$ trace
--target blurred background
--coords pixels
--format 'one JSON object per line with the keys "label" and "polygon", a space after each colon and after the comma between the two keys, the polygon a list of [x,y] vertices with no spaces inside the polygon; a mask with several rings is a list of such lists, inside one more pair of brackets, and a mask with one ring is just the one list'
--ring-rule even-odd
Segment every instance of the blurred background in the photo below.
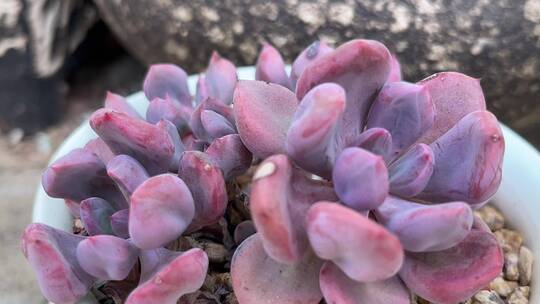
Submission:
{"label": "blurred background", "polygon": [[414,82],[441,70],[456,70],[481,79],[489,109],[508,125],[539,148],[540,144],[540,0],[285,0],[273,1],[251,0],[197,1],[165,0],[0,0],[0,209],[0,260],[0,303],[46,303],[40,295],[31,272],[20,252],[18,243],[21,232],[30,220],[34,191],[40,180],[40,174],[59,143],[95,109],[102,105],[106,89],[125,96],[140,90],[146,67],[155,62],[173,62],[184,68],[189,74],[203,71],[213,49],[239,65],[253,65],[262,42],[268,42],[280,50],[286,61],[290,63],[301,50],[315,40],[321,39],[334,46],[357,37],[381,40],[400,59],[405,80]]}

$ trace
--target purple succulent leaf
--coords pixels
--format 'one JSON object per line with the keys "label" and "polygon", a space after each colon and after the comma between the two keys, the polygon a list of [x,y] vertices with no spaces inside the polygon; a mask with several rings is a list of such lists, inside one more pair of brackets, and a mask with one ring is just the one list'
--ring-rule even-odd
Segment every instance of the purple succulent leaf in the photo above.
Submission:
{"label": "purple succulent leaf", "polygon": [[321,41],[314,41],[312,44],[302,51],[294,61],[292,65],[291,73],[290,77],[292,86],[295,89],[297,81],[307,66],[311,64],[313,61],[322,56],[333,51],[333,48],[329,47],[325,42]]}
{"label": "purple succulent leaf", "polygon": [[386,163],[389,163],[391,155],[392,145],[393,147],[392,135],[387,130],[382,128],[375,127],[364,131],[358,137],[354,142],[353,146],[358,147],[380,156],[384,159]]}
{"label": "purple succulent leaf", "polygon": [[417,83],[426,88],[430,95],[434,106],[435,113],[433,126],[425,132],[419,141],[428,144],[434,141],[449,130],[465,116],[473,111],[486,110],[485,98],[480,84],[480,80],[457,72],[442,72],[433,75]]}
{"label": "purple succulent leaf", "polygon": [[[190,119],[189,126],[197,138],[197,139],[209,142],[218,137],[220,132],[229,134],[236,133],[234,125],[235,121],[233,111],[231,107],[222,103],[218,100],[214,98],[208,98],[200,103],[194,110]],[[224,129],[227,132],[223,132]]]}
{"label": "purple succulent leaf", "polygon": [[76,250],[77,259],[82,269],[94,277],[105,280],[122,280],[126,278],[138,259],[139,249],[133,245],[130,241],[110,235],[95,235],[87,238],[79,243]]}
{"label": "purple succulent leaf", "polygon": [[389,185],[387,168],[382,157],[376,155],[361,148],[352,147],[343,150],[336,161],[332,176],[335,190],[340,200],[346,205],[358,211],[364,211],[376,208],[384,201],[388,193]]}
{"label": "purple succulent leaf", "polygon": [[74,303],[88,293],[91,286],[98,280],[85,272],[78,263],[76,256],[76,250],[77,246],[85,237],[73,235],[39,223],[35,223],[29,225],[25,230],[22,237],[22,250],[24,255],[36,273],[39,286],[43,295],[50,301],[57,303]]}
{"label": "purple succulent leaf", "polygon": [[149,175],[144,167],[136,160],[130,156],[126,155],[118,155],[109,162],[106,167],[108,176],[115,182],[128,202],[131,196],[131,195],[139,185],[149,178]]}
{"label": "purple succulent leaf", "polygon": [[190,119],[193,109],[191,105],[187,105],[181,104],[177,102],[168,96],[165,98],[155,98],[150,102],[146,112],[146,120],[150,123],[155,124],[164,119],[169,121],[181,132],[185,132],[188,127],[188,123]]}
{"label": "purple succulent leaf", "polygon": [[68,199],[79,202],[87,198],[95,196],[100,197],[115,203],[120,206],[126,203],[113,180],[108,177],[104,163],[99,159],[97,155],[85,149],[79,148],[73,150],[57,160],[46,169],[42,176],[42,182],[45,192],[51,197]]}
{"label": "purple succulent leaf", "polygon": [[428,130],[433,126],[434,116],[434,107],[427,88],[420,85],[403,82],[392,82],[385,85],[380,92],[375,101],[369,113],[367,124],[368,128],[378,127],[383,128],[389,131],[392,137],[391,161],[399,155],[406,150],[413,144]]}
{"label": "purple succulent leaf", "polygon": [[396,55],[392,53],[391,62],[391,69],[387,82],[389,83],[394,82],[398,82],[402,80],[402,76],[401,67],[398,59]]}
{"label": "purple succulent leaf", "polygon": [[313,87],[326,82],[333,82],[343,87],[346,93],[347,102],[343,117],[337,126],[337,133],[345,146],[349,146],[359,135],[363,131],[368,112],[378,92],[386,82],[391,69],[391,55],[384,45],[372,40],[352,40],[342,45],[332,52],[317,59],[305,69],[297,83],[296,94],[298,99],[302,99]]}
{"label": "purple succulent leaf", "polygon": [[476,111],[465,116],[450,130],[431,144],[430,146],[434,153],[435,163],[433,173],[426,187],[418,197],[434,202],[463,201],[473,204],[479,204],[488,200],[496,191],[500,185],[502,172],[502,164],[504,152],[504,138],[498,122],[494,115],[486,111]]}
{"label": "purple succulent leaf", "polygon": [[286,150],[288,155],[302,168],[320,176],[327,178],[331,176],[332,169],[336,156],[340,148],[335,132],[337,122],[342,116],[345,106],[345,91],[338,85],[331,83],[323,83],[310,90],[304,97],[301,102],[294,115],[292,123],[287,133],[286,142]]}
{"label": "purple succulent leaf", "polygon": [[115,155],[103,140],[99,138],[94,138],[96,139],[92,139],[85,144],[84,149],[85,149],[93,153],[98,156],[99,159],[105,164],[107,164]]}
{"label": "purple succulent leaf", "polygon": [[469,298],[475,293],[487,285],[501,273],[504,262],[503,253],[496,239],[491,233],[478,230],[471,230],[467,237],[458,245],[443,251],[419,253],[407,253],[403,266],[399,274],[409,289],[423,298],[432,302],[444,304],[451,304],[464,301]]}
{"label": "purple succulent leaf", "polygon": [[278,50],[269,44],[265,43],[259,55],[256,65],[256,70],[255,79],[261,81],[269,82],[278,84],[287,88],[291,89],[291,82],[285,71],[285,64]]}
{"label": "purple succulent leaf", "polygon": [[235,126],[229,122],[226,118],[219,114],[213,111],[207,110],[201,111],[201,123],[208,135],[211,139],[222,137],[227,135],[236,133]]}
{"label": "purple succulent leaf", "polygon": [[131,197],[131,204],[129,214],[129,233],[134,244],[141,249],[150,249],[157,248],[164,245],[180,236],[186,229],[194,217],[195,209],[193,198],[186,184],[179,178],[171,174],[164,174],[150,177],[138,187],[133,193]]}
{"label": "purple succulent leaf", "polygon": [[172,64],[154,64],[149,69],[143,84],[143,90],[148,100],[153,100],[156,98],[167,99],[165,98],[170,97],[184,106],[191,106],[191,96],[187,84],[187,75],[184,70],[177,66]]}
{"label": "purple succulent leaf", "polygon": [[257,81],[244,81],[239,81],[234,93],[234,110],[236,121],[236,127],[246,147],[257,157],[263,159],[274,154],[285,153],[285,146],[286,134],[292,121],[295,112],[298,106],[298,101],[293,93],[289,90],[279,85]]}
{"label": "purple succulent leaf", "polygon": [[252,161],[252,155],[243,144],[239,135],[237,134],[231,134],[214,140],[205,152],[215,165],[221,169],[225,180],[229,180],[246,172],[250,168]]}
{"label": "purple succulent leaf", "polygon": [[365,216],[360,214],[353,210],[337,203],[323,202],[318,202],[311,207],[306,216],[305,224],[310,244],[317,256],[323,259],[332,261],[351,279],[361,282],[373,282],[390,278],[396,274],[402,265],[404,255],[402,246],[397,238],[383,227]]}
{"label": "purple succulent leaf", "polygon": [[122,238],[129,238],[129,225],[128,227],[129,219],[129,209],[123,209],[118,211],[111,215],[110,220],[110,222],[111,228],[114,234],[115,235]]}
{"label": "purple succulent leaf", "polygon": [[178,172],[179,162],[181,157],[183,153],[186,149],[179,134],[177,129],[170,121],[166,120],[161,120],[155,125],[159,127],[166,130],[174,146],[174,153],[170,162],[169,167],[169,171],[174,172]]}
{"label": "purple succulent leaf", "polygon": [[222,172],[205,153],[197,151],[186,151],[181,158],[178,175],[185,183],[191,192],[195,203],[195,216],[187,231],[194,231],[204,226],[215,223],[224,215],[227,205],[228,199],[226,187]]}
{"label": "purple succulent leaf", "polygon": [[320,200],[337,200],[330,183],[325,181],[313,180],[303,172],[293,166],[290,159],[284,155],[274,155],[260,164],[253,177],[250,194],[250,209],[252,218],[267,253],[271,258],[281,263],[293,264],[299,261],[305,254],[309,247],[306,233],[303,224],[306,212],[312,204]]}
{"label": "purple succulent leaf", "polygon": [[225,104],[231,104],[233,96],[233,92],[237,83],[237,79],[236,68],[232,62],[222,57],[216,52],[214,51],[211,57],[209,65],[205,75],[205,80],[208,96],[216,99]]}
{"label": "purple succulent leaf", "polygon": [[479,215],[475,214],[474,213],[474,218],[473,222],[472,229],[474,229],[486,232],[491,233],[491,229],[489,227]]}
{"label": "purple succulent leaf", "polygon": [[83,222],[85,229],[89,235],[109,234],[113,234],[112,228],[109,220],[111,215],[115,213],[116,211],[109,202],[97,197],[92,197],[82,201],[80,205],[80,209],[81,221]]}
{"label": "purple succulent leaf", "polygon": [[473,223],[473,214],[472,210],[468,204],[463,202],[452,202],[434,205],[426,205],[404,200],[396,197],[389,196],[385,201],[375,212],[376,217],[384,226],[398,237],[405,250],[413,252],[439,251],[447,249],[457,245],[466,238],[470,231]]}
{"label": "purple succulent leaf", "polygon": [[348,277],[332,262],[326,262],[321,269],[319,277],[319,284],[326,303],[353,304],[363,303],[368,304],[410,304],[410,299],[409,292],[399,278],[396,275],[388,279],[374,282],[360,282],[352,280]]}
{"label": "purple succulent leaf", "polygon": [[261,238],[258,233],[246,239],[236,250],[231,263],[231,275],[233,288],[239,303],[247,303],[270,304],[278,303],[283,304],[318,304],[322,298],[317,278],[322,261],[316,258],[311,252],[307,252],[300,261],[292,265],[279,263],[266,254]]}
{"label": "purple succulent leaf", "polygon": [[242,222],[237,225],[234,231],[234,240],[237,245],[239,245],[246,239],[257,232],[253,222],[251,220],[247,220]]}
{"label": "purple succulent leaf", "polygon": [[199,139],[195,136],[192,134],[188,134],[181,138],[186,151],[194,150],[197,151],[204,151],[207,145],[207,142]]}
{"label": "purple succulent leaf", "polygon": [[204,74],[199,74],[198,80],[196,85],[195,104],[196,105],[198,105],[209,97],[208,88],[206,81],[206,78]]}
{"label": "purple succulent leaf", "polygon": [[126,114],[134,118],[143,119],[140,115],[127,101],[123,96],[107,91],[104,106],[105,108],[109,109]]}
{"label": "purple succulent leaf", "polygon": [[388,167],[390,178],[390,193],[404,197],[412,197],[424,190],[433,172],[434,162],[434,157],[433,152],[429,146],[424,144],[416,144]]}
{"label": "purple succulent leaf", "polygon": [[68,199],[64,199],[64,202],[66,206],[69,210],[71,215],[75,218],[80,218],[80,202]]}
{"label": "purple succulent leaf", "polygon": [[125,154],[131,156],[140,162],[148,171],[152,175],[162,173],[168,170],[175,151],[174,144],[166,128],[161,127],[154,125],[142,120],[133,118],[124,114],[105,109],[101,109],[94,112],[90,119],[90,125],[115,154]]}
{"label": "purple succulent leaf", "polygon": [[175,304],[182,295],[197,291],[203,285],[206,275],[208,267],[208,258],[204,251],[197,248],[189,250],[185,252],[173,252],[163,248],[154,250],[150,250],[143,253],[141,257],[141,281],[139,286],[131,293],[126,301],[126,304],[151,304],[155,303],[170,304]]}

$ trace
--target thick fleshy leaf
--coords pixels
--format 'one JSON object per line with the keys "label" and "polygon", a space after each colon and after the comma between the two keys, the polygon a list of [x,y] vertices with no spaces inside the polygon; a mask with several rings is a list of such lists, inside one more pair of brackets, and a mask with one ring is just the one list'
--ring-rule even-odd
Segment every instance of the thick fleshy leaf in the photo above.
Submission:
{"label": "thick fleshy leaf", "polygon": [[219,114],[213,111],[207,110],[201,111],[201,121],[202,125],[210,138],[218,138],[227,135],[236,133],[235,126],[229,122],[226,118]]}
{"label": "thick fleshy leaf", "polygon": [[371,128],[362,132],[354,142],[353,146],[358,147],[380,156],[388,163],[390,161],[392,146],[392,136],[386,129],[375,127],[376,128]]}
{"label": "thick fleshy leaf", "polygon": [[347,103],[343,118],[337,126],[337,132],[347,147],[363,131],[368,112],[376,95],[388,79],[391,68],[391,55],[384,45],[376,41],[370,40],[352,40],[342,45],[332,52],[317,59],[305,69],[297,83],[296,92],[297,98],[301,99],[314,87],[322,83],[329,82],[337,83],[344,88],[347,96]]}
{"label": "thick fleshy leaf", "polygon": [[94,138],[96,139],[92,139],[85,144],[84,149],[88,150],[92,152],[97,155],[99,159],[101,159],[104,164],[106,164],[115,156],[114,154],[103,140],[99,138]]}
{"label": "thick fleshy leaf", "polygon": [[234,240],[237,245],[239,245],[246,239],[250,236],[256,233],[256,229],[253,222],[250,220],[246,220],[237,225],[234,231]]}
{"label": "thick fleshy leaf", "polygon": [[191,150],[202,151],[207,147],[207,142],[199,139],[195,136],[193,134],[189,134],[182,137],[182,142],[184,146],[187,151]]}
{"label": "thick fleshy leaf", "polygon": [[174,153],[174,145],[166,129],[160,127],[146,122],[142,120],[133,118],[124,114],[105,109],[100,109],[93,113],[90,119],[90,125],[94,130],[107,144],[112,151],[117,154],[124,154],[129,155],[138,160],[148,171],[151,175],[162,173],[167,171]]}
{"label": "thick fleshy leaf", "polygon": [[95,283],[96,279],[84,271],[78,263],[76,256],[76,251],[77,245],[85,238],[58,230],[43,224],[35,223],[29,225],[25,230],[22,237],[22,251],[36,273],[39,286],[43,295],[50,301],[57,303],[73,303],[80,299],[89,291],[91,286]]}
{"label": "thick fleshy leaf", "polygon": [[195,104],[196,105],[200,104],[203,101],[209,97],[208,88],[206,82],[206,78],[204,74],[199,74],[198,80],[196,85]]}
{"label": "thick fleshy leaf", "polygon": [[159,123],[158,122],[163,119],[170,121],[180,132],[185,132],[188,127],[188,123],[193,109],[190,105],[185,105],[181,104],[174,100],[170,97],[163,98],[155,98],[150,102],[146,112],[146,120],[153,124]]}
{"label": "thick fleshy leaf", "polygon": [[252,155],[243,144],[239,135],[237,134],[231,134],[214,140],[205,152],[215,165],[222,170],[225,180],[229,180],[244,173],[250,168],[252,161]]}
{"label": "thick fleshy leaf", "polygon": [[193,112],[190,120],[189,125],[193,133],[196,135],[197,139],[209,142],[218,137],[220,132],[224,133],[237,133],[234,126],[235,122],[233,110],[231,107],[222,103],[218,100],[214,98],[207,98],[198,105]]}
{"label": "thick fleshy leaf", "polygon": [[105,280],[121,280],[125,279],[137,261],[138,257],[139,249],[137,248],[127,240],[113,236],[107,235],[95,235],[87,238],[79,243],[76,250],[77,259],[83,270],[97,278]]}
{"label": "thick fleshy leaf", "polygon": [[124,195],[124,196],[128,201],[130,199],[131,195],[140,184],[150,177],[142,165],[135,159],[127,155],[118,155],[111,160],[107,165],[107,173],[115,182]]}
{"label": "thick fleshy leaf", "polygon": [[403,197],[412,197],[420,193],[426,186],[433,172],[434,162],[433,152],[430,147],[424,144],[416,144],[396,161],[390,165],[388,169],[390,177],[390,192]]}
{"label": "thick fleshy leaf", "polygon": [[195,210],[193,198],[186,184],[179,178],[171,174],[162,174],[148,179],[139,186],[132,194],[129,215],[129,233],[134,244],[141,249],[153,249],[164,245],[180,236],[186,229],[194,217]]}
{"label": "thick fleshy leaf", "polygon": [[298,105],[298,101],[293,93],[289,90],[279,85],[257,81],[248,81],[244,80],[239,82],[234,92],[234,111],[236,119],[236,124],[238,132],[247,148],[257,157],[263,159],[271,155],[285,152],[285,144],[286,134],[292,121],[295,112]]}
{"label": "thick fleshy leaf", "polygon": [[110,218],[116,211],[111,205],[110,203],[100,198],[94,197],[83,200],[80,205],[80,211],[81,221],[83,222],[85,229],[89,235],[107,234],[111,234],[113,233],[110,222]]}
{"label": "thick fleshy leaf", "polygon": [[205,81],[207,88],[208,97],[213,97],[226,104],[231,104],[233,96],[233,92],[237,83],[236,67],[228,60],[222,57],[216,52],[214,51],[211,57],[209,65],[205,75]]}
{"label": "thick fleshy leaf", "polygon": [[420,85],[403,82],[393,82],[386,84],[378,95],[370,111],[367,124],[368,128],[378,127],[383,128],[389,131],[392,137],[392,144],[391,159],[393,159],[406,150],[413,144],[428,130],[432,127],[434,119],[434,107],[427,88]]}
{"label": "thick fleshy leaf", "polygon": [[69,199],[64,199],[64,202],[66,206],[69,210],[71,215],[75,218],[79,218],[80,216],[80,202],[71,200]]}
{"label": "thick fleshy leaf", "polygon": [[86,149],[73,149],[72,151],[57,160],[46,169],[42,176],[42,182],[45,192],[52,197],[69,199],[75,201],[81,201],[90,197],[101,197],[109,201],[122,204],[123,198],[114,181],[107,176],[105,165],[97,155]]}
{"label": "thick fleshy leaf", "polygon": [[437,251],[445,250],[457,245],[466,238],[470,231],[473,223],[473,213],[469,205],[463,202],[453,202],[434,205],[426,205],[408,201],[395,197],[389,196],[385,201],[375,212],[377,218],[385,227],[396,235],[400,240],[405,250],[414,252]]}
{"label": "thick fleshy leaf", "polygon": [[419,82],[419,85],[426,87],[432,99],[435,111],[435,117],[433,125],[431,129],[427,130],[419,141],[425,143],[429,144],[445,133],[466,115],[472,112],[480,110],[486,110],[485,98],[479,80],[457,72],[441,72],[433,75]]}
{"label": "thick fleshy leaf", "polygon": [[309,245],[303,224],[306,212],[312,204],[320,200],[337,200],[330,183],[323,181],[311,179],[292,165],[291,161],[284,155],[274,155],[260,164],[253,177],[250,195],[250,209],[253,221],[260,236],[267,254],[275,260],[281,263],[293,264],[297,262],[304,256]]}
{"label": "thick fleshy leaf", "polygon": [[166,130],[173,144],[174,148],[174,153],[171,159],[169,166],[169,171],[174,172],[178,172],[179,162],[181,157],[183,153],[186,149],[182,141],[179,133],[175,126],[171,122],[167,120],[161,120],[155,125],[158,127]]}
{"label": "thick fleshy leaf", "polygon": [[107,91],[105,100],[104,107],[115,111],[124,113],[135,118],[141,119],[142,118],[139,114],[127,101],[124,97],[114,93]]}
{"label": "thick fleshy leaf", "polygon": [[184,181],[191,192],[195,203],[195,215],[193,221],[189,227],[189,231],[193,231],[210,224],[216,223],[225,212],[228,200],[226,187],[222,172],[211,160],[205,153],[197,151],[186,151],[183,155],[180,164],[178,176]]}
{"label": "thick fleshy leaf", "polygon": [[359,282],[352,280],[348,277],[332,262],[326,262],[321,269],[319,279],[319,284],[326,303],[345,304],[410,304],[410,298],[409,292],[397,276],[392,277],[388,279],[374,282]]}
{"label": "thick fleshy leaf", "polygon": [[177,66],[172,64],[154,64],[149,69],[143,84],[143,90],[148,100],[152,100],[156,98],[166,99],[167,95],[182,104],[189,106],[191,105],[191,96],[187,84],[187,75],[184,70]]}
{"label": "thick fleshy leaf", "polygon": [[504,152],[504,138],[498,122],[494,115],[486,111],[477,111],[467,115],[446,133],[430,145],[434,153],[435,163],[432,176],[426,187],[419,197],[435,202],[458,201],[463,201],[473,204],[478,204],[488,200],[496,191],[500,185],[502,172],[502,164]]}
{"label": "thick fleshy leaf", "polygon": [[360,214],[355,211],[337,203],[318,202],[309,209],[306,218],[306,228],[310,243],[316,254],[323,259],[332,261],[351,279],[362,282],[373,282],[389,278],[396,274],[400,268],[403,261],[403,249],[398,239],[383,227],[365,216]]}
{"label": "thick fleshy leaf", "polygon": [[333,51],[333,48],[329,47],[325,42],[321,41],[314,41],[311,45],[302,51],[294,61],[292,65],[291,73],[290,77],[291,79],[292,87],[295,88],[297,81],[307,66],[313,62],[316,59],[324,55]]}
{"label": "thick fleshy leaf", "polygon": [[128,297],[125,304],[151,304],[155,303],[166,304],[175,304],[182,295],[196,291],[203,285],[208,267],[208,258],[204,251],[198,248],[189,250],[185,252],[173,252],[163,248],[154,250],[150,250],[143,253],[141,257],[141,283]]}
{"label": "thick fleshy leaf", "polygon": [[391,71],[390,73],[387,81],[388,83],[401,81],[402,79],[401,67],[397,57],[395,54],[392,54],[391,63]]}
{"label": "thick fleshy leaf", "polygon": [[383,158],[367,151],[361,148],[352,147],[343,150],[336,161],[332,175],[334,184],[335,191],[342,202],[355,210],[362,211],[373,209],[382,204],[388,193],[389,186],[388,177],[388,172],[385,164]]}
{"label": "thick fleshy leaf", "polygon": [[436,303],[447,304],[457,303],[466,300],[479,290],[487,285],[501,273],[504,262],[503,252],[499,246],[496,239],[491,233],[478,230],[472,230],[463,242],[458,245],[444,251],[420,253],[408,253],[399,274],[408,287],[415,293],[425,299]]}
{"label": "thick fleshy leaf", "polygon": [[285,64],[281,56],[278,51],[274,47],[269,44],[265,43],[259,55],[256,65],[256,70],[255,79],[258,80],[268,82],[275,83],[288,88],[291,88],[291,82],[285,71]]}
{"label": "thick fleshy leaf", "polygon": [[129,218],[129,209],[123,209],[119,211],[118,211],[111,215],[110,220],[110,224],[113,232],[116,236],[124,238],[129,238],[129,230],[128,226]]}
{"label": "thick fleshy leaf", "polygon": [[233,288],[239,303],[275,304],[318,304],[322,297],[318,282],[318,275],[322,262],[309,251],[298,263],[290,265],[277,262],[266,254],[259,234],[255,234],[244,241],[236,250],[231,263],[231,275]]}
{"label": "thick fleshy leaf", "polygon": [[311,172],[320,176],[327,177],[331,177],[332,167],[337,154],[341,148],[339,140],[334,133],[336,129],[336,123],[340,119],[345,108],[345,91],[338,85],[330,83],[325,83],[315,87],[304,96],[294,116],[293,121],[287,133],[286,144],[286,149],[288,154],[301,167]]}

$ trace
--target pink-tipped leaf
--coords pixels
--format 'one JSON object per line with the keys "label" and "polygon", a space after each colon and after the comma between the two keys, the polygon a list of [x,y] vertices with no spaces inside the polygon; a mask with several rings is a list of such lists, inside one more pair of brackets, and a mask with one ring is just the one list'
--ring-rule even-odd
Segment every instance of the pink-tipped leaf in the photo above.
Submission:
{"label": "pink-tipped leaf", "polygon": [[430,179],[433,172],[434,160],[433,152],[429,146],[424,144],[416,144],[403,155],[388,167],[390,178],[390,193],[404,197],[412,197],[420,193],[426,186]]}
{"label": "pink-tipped leaf", "polygon": [[225,104],[231,104],[234,91],[237,81],[236,67],[228,60],[220,56],[217,52],[213,52],[210,61],[208,68],[205,75],[205,81],[207,88],[208,96],[215,98]]}
{"label": "pink-tipped leaf", "polygon": [[275,83],[288,88],[291,88],[291,82],[285,71],[285,64],[281,56],[278,51],[274,47],[269,44],[265,43],[259,55],[256,65],[256,70],[255,79],[258,80],[268,82]]}
{"label": "pink-tipped leaf", "polygon": [[148,100],[152,100],[156,98],[166,99],[168,96],[181,104],[189,106],[191,105],[191,96],[187,84],[187,75],[184,70],[177,66],[172,64],[155,64],[150,67],[143,84],[143,90]]}

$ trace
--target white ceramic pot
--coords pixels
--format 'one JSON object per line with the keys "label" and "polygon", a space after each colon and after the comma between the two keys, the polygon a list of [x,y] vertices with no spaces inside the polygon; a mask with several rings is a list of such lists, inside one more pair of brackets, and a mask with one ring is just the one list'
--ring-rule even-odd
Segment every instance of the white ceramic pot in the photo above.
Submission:
{"label": "white ceramic pot", "polygon": [[[540,304],[540,238],[535,241],[535,231],[540,233],[540,155],[537,150],[515,132],[503,125],[502,127],[506,144],[506,149],[504,159],[502,184],[494,198],[495,205],[503,212],[513,228],[523,232],[526,244],[533,252],[537,263],[534,264],[531,300],[530,304]],[[68,231],[72,230],[72,217],[62,200],[48,197],[40,184],[34,201],[33,221],[47,224],[54,227]],[[73,132],[62,144],[52,157],[51,162],[66,154],[73,149],[84,146],[89,140],[97,136],[86,121]],[[142,114],[144,114],[148,103],[143,93],[139,92],[128,97],[128,101]],[[239,79],[254,79],[254,67],[242,67],[238,69]],[[188,77],[188,85],[191,91],[195,91],[197,75]],[[79,303],[96,303],[91,299],[87,299]]]}

